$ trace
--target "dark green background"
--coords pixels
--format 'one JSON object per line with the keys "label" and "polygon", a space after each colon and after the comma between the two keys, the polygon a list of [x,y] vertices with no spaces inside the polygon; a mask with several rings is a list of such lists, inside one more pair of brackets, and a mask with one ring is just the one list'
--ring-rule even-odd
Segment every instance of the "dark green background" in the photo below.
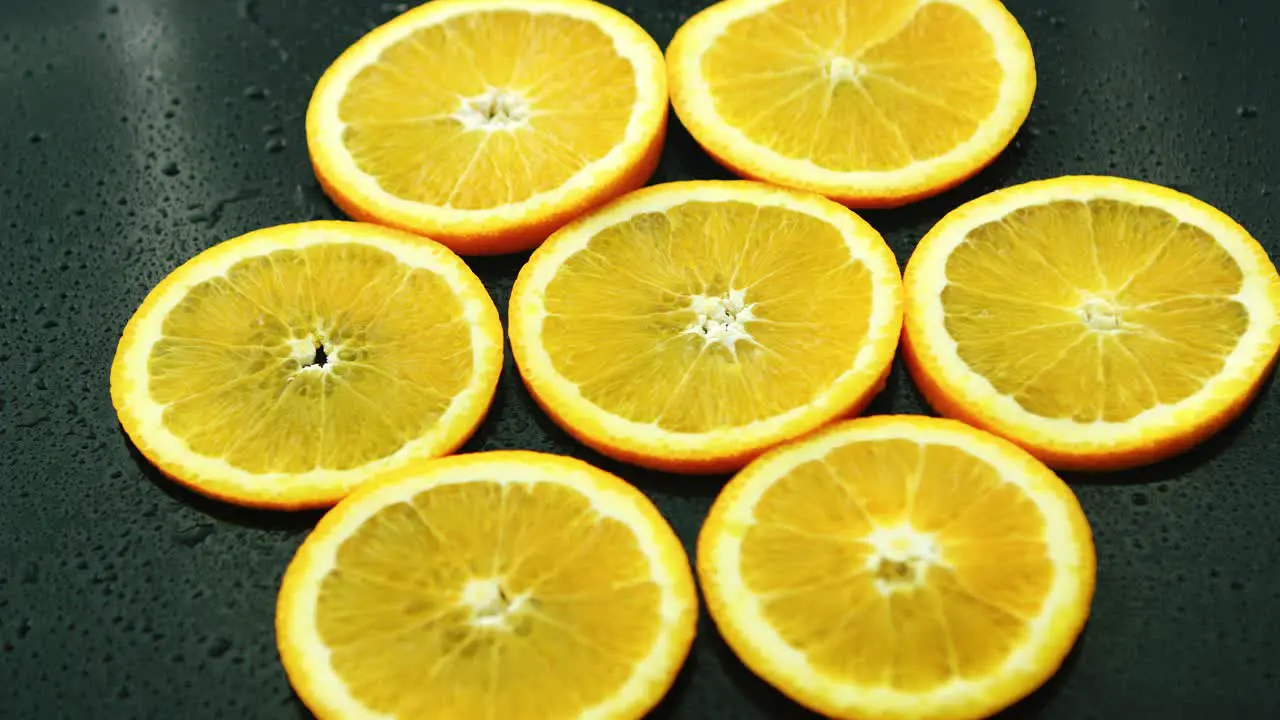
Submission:
{"label": "dark green background", "polygon": [[[275,655],[272,621],[277,581],[316,516],[245,512],[199,498],[165,481],[132,450],[109,405],[107,374],[118,334],[147,291],[180,262],[220,240],[273,223],[339,216],[318,190],[307,162],[302,117],[314,80],[346,45],[404,8],[403,4],[325,0],[52,0],[43,3],[7,0],[0,10],[0,718],[307,718],[288,685]],[[1280,718],[1280,494],[1275,481],[1280,398],[1270,384],[1245,419],[1185,459],[1134,473],[1072,480],[1096,533],[1100,573],[1092,621],[1062,673],[1007,716],[1019,718]],[[1013,144],[991,168],[956,191],[902,210],[864,213],[905,261],[917,239],[943,214],[965,200],[1000,186],[1067,173],[1111,173],[1162,183],[1194,194],[1236,217],[1275,254],[1280,173],[1280,3],[1259,0],[1008,0],[1035,47],[1040,83],[1032,116]],[[618,472],[652,496],[689,549],[721,480],[657,476],[603,461],[569,441],[534,408],[508,362],[494,410],[468,449],[525,448],[575,454]],[[705,616],[687,667],[655,718],[792,718],[806,715],[752,676],[732,657]],[[724,176],[674,121],[656,181]],[[665,46],[678,24],[706,1],[619,4]],[[471,262],[503,310],[522,257]],[[874,411],[921,412],[920,399],[899,367]]]}

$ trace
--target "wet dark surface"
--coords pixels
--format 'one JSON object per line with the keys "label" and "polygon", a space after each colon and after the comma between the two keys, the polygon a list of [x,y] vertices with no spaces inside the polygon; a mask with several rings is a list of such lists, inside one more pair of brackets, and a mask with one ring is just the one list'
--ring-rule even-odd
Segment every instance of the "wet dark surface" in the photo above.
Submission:
{"label": "wet dark surface", "polygon": [[[268,224],[339,216],[317,189],[306,158],[302,117],[312,85],[329,61],[366,30],[404,9],[401,4],[315,0],[179,0],[9,2],[0,14],[0,459],[0,718],[308,718],[287,684],[274,650],[272,620],[277,580],[316,516],[251,513],[203,500],[165,481],[130,448],[109,407],[107,373],[119,331],[148,290],[179,263],[213,243]],[[1100,570],[1092,621],[1062,673],[1007,716],[1018,718],[1280,718],[1280,497],[1274,439],[1280,432],[1280,392],[1269,385],[1248,416],[1210,444],[1175,462],[1124,475],[1072,480],[1096,533]],[[1008,0],[1037,51],[1040,86],[1032,117],[1011,148],[989,170],[956,191],[906,209],[865,214],[905,261],[916,239],[950,207],[998,186],[1067,173],[1111,173],[1167,184],[1195,194],[1237,218],[1275,254],[1280,172],[1280,2],[1238,0]],[[509,364],[493,412],[469,449],[528,448],[585,456],[639,484],[656,502],[689,548],[720,481],[654,476],[601,460],[572,443],[534,408]],[[681,679],[654,717],[752,719],[806,717],[736,662],[706,619]],[[725,176],[676,124],[656,180]],[[622,6],[665,46],[678,24],[703,2],[653,2]],[[502,308],[523,257],[472,262]],[[921,401],[899,368],[875,411],[920,412]]]}

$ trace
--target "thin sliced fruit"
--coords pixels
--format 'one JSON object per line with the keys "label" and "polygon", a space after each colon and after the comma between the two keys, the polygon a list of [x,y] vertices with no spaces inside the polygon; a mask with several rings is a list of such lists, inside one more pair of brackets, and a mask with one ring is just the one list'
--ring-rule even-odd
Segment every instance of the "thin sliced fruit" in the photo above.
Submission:
{"label": "thin sliced fruit", "polygon": [[285,574],[277,606],[277,642],[290,681],[309,708],[321,719],[529,720],[552,718],[637,719],[655,705],[672,685],[695,635],[697,600],[688,559],[671,528],[643,494],[617,477],[572,458],[518,451],[472,454],[413,464],[378,477],[336,506],[302,545]]}
{"label": "thin sliced fruit", "polygon": [[557,423],[581,441],[612,457],[650,467],[683,472],[716,472],[737,468],[767,448],[861,409],[884,384],[901,329],[901,282],[896,260],[877,232],[851,211],[819,196],[748,182],[697,181],[659,185],[637,191],[561,229],[534,253],[514,284],[509,311],[512,352],[531,394]]}
{"label": "thin sliced fruit", "polygon": [[830,717],[932,720],[987,717],[1032,692],[1057,670],[1087,621],[1095,583],[1095,554],[1088,522],[1070,489],[1044,465],[1011,443],[955,421],[898,415],[845,422],[767,453],[731,479],[715,502],[699,536],[697,570],[709,612],[729,645],[751,670],[795,700]]}
{"label": "thin sliced fruit", "polygon": [[423,233],[463,254],[492,254],[531,248],[569,219],[645,183],[655,169],[665,135],[668,102],[665,69],[660,49],[642,28],[621,13],[589,0],[432,0],[369,32],[334,61],[315,87],[306,118],[308,144],[317,177],[333,201],[352,217]]}
{"label": "thin sliced fruit", "polygon": [[905,349],[908,368],[935,409],[1015,441],[1056,468],[1098,470],[1139,466],[1182,452],[1221,429],[1242,412],[1265,379],[1280,347],[1280,277],[1264,249],[1236,222],[1199,200],[1159,186],[1108,177],[1065,177],[1003,189],[962,206],[943,218],[918,245],[908,265]]}
{"label": "thin sliced fruit", "polygon": [[670,92],[677,115],[702,147],[740,175],[821,193],[853,207],[895,206],[932,195],[959,184],[992,161],[1009,144],[1029,112],[1037,81],[1031,47],[1021,27],[998,0],[876,0],[724,0],[695,15],[679,29],[667,51]]}
{"label": "thin sliced fruit", "polygon": [[492,402],[503,359],[502,331],[497,311],[482,284],[459,258],[443,246],[408,233],[363,223],[320,221],[267,228],[213,246],[176,269],[149,293],[124,329],[111,370],[111,396],[122,426],[142,454],[168,476],[203,494],[239,504],[281,508],[317,507],[334,503],[374,472],[399,467],[414,459],[451,453],[473,433]]}

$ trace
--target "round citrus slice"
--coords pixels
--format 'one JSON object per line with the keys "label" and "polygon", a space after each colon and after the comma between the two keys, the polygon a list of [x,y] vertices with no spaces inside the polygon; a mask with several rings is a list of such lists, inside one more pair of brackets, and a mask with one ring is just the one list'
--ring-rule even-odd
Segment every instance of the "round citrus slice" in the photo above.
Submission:
{"label": "round citrus slice", "polygon": [[509,332],[514,356],[529,392],[561,427],[584,443],[611,457],[653,468],[681,472],[718,472],[737,468],[767,448],[863,408],[883,385],[892,361],[901,328],[901,277],[894,257],[877,232],[848,209],[819,196],[743,181],[699,181],[659,185],[636,191],[561,229],[536,251],[517,278],[510,301]]}
{"label": "round citrus slice", "polygon": [[1007,188],[970,202],[944,217],[917,246],[906,271],[907,313],[904,352],[913,377],[935,409],[1015,441],[1054,467],[1085,470],[1117,469],[1150,463],[1191,447],[1237,418],[1260,387],[1280,347],[1280,277],[1265,251],[1242,227],[1217,210],[1189,196],[1154,185],[1107,177],[1065,177]]}
{"label": "round citrus slice", "polygon": [[1095,582],[1095,553],[1087,520],[1070,489],[1042,463],[1009,442],[954,421],[921,417],[871,417],[839,424],[765,454],[730,481],[714,503],[698,540],[697,571],[709,612],[728,644],[751,670],[801,704],[831,717],[931,720],[987,717],[1032,692],[1058,670],[1088,618]]}
{"label": "round citrus slice", "polygon": [[633,719],[642,717],[670,689],[695,635],[697,600],[688,559],[674,533],[645,495],[618,478],[575,459],[522,451],[463,455],[408,465],[374,479],[328,512],[299,550],[284,576],[277,608],[277,641],[288,678],[309,708],[321,719],[481,720],[551,718]]}
{"label": "round citrus slice", "polygon": [[679,29],[667,51],[671,98],[678,117],[704,149],[740,175],[821,193],[853,207],[884,207],[904,204],[954,187],[987,165],[1008,145],[1029,113],[1036,83],[1032,49],[1021,27],[998,0],[878,0],[724,0],[695,15]]}
{"label": "round citrus slice", "polygon": [[480,282],[457,256],[441,245],[401,231],[361,223],[313,222],[267,228],[218,244],[183,264],[151,291],[125,327],[111,370],[111,396],[122,426],[142,454],[168,476],[201,493],[238,504],[279,508],[330,506],[374,472],[401,466],[413,459],[451,453],[473,433],[492,402],[504,355],[498,312]]}
{"label": "round citrus slice", "polygon": [[645,183],[655,169],[665,135],[668,102],[665,69],[660,49],[646,32],[622,13],[588,0],[432,0],[369,32],[342,54],[319,79],[307,110],[306,131],[315,173],[329,197],[350,216],[422,233],[464,254],[494,254],[531,248],[570,218]]}

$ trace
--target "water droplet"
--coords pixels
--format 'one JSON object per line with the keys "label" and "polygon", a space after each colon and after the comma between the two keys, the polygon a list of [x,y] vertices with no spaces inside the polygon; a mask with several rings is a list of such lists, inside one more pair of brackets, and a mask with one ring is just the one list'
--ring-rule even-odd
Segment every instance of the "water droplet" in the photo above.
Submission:
{"label": "water droplet", "polygon": [[272,137],[266,142],[265,147],[266,151],[272,153],[277,153],[283,151],[287,146],[286,140],[282,137]]}
{"label": "water droplet", "polygon": [[237,7],[237,15],[241,18],[255,24],[258,22],[257,13],[257,0],[240,0]]}
{"label": "water droplet", "polygon": [[161,172],[165,175],[171,177],[177,176],[180,172],[180,169],[176,162],[170,161],[161,168]]}
{"label": "water droplet", "polygon": [[197,523],[184,527],[173,534],[174,541],[181,545],[190,548],[197,546],[213,534],[215,528],[211,523],[197,522]]}
{"label": "water droplet", "polygon": [[[29,428],[34,427],[51,419],[48,415],[27,415],[20,418],[14,421],[13,426],[20,428]],[[37,382],[37,389],[47,389],[47,386],[43,387]]]}
{"label": "water droplet", "polygon": [[30,143],[34,144],[38,144],[44,141],[47,137],[42,133],[36,132],[29,135],[28,139]]}
{"label": "water droplet", "polygon": [[209,210],[205,211],[201,210],[202,205],[198,204],[188,206],[188,210],[195,211],[188,215],[187,220],[193,223],[207,223],[210,228],[217,223],[226,207],[235,203],[254,198],[261,194],[257,188],[246,188],[230,196],[215,201]]}
{"label": "water droplet", "polygon": [[243,93],[246,98],[254,100],[262,100],[268,97],[269,91],[257,85],[250,85],[244,89]]}

